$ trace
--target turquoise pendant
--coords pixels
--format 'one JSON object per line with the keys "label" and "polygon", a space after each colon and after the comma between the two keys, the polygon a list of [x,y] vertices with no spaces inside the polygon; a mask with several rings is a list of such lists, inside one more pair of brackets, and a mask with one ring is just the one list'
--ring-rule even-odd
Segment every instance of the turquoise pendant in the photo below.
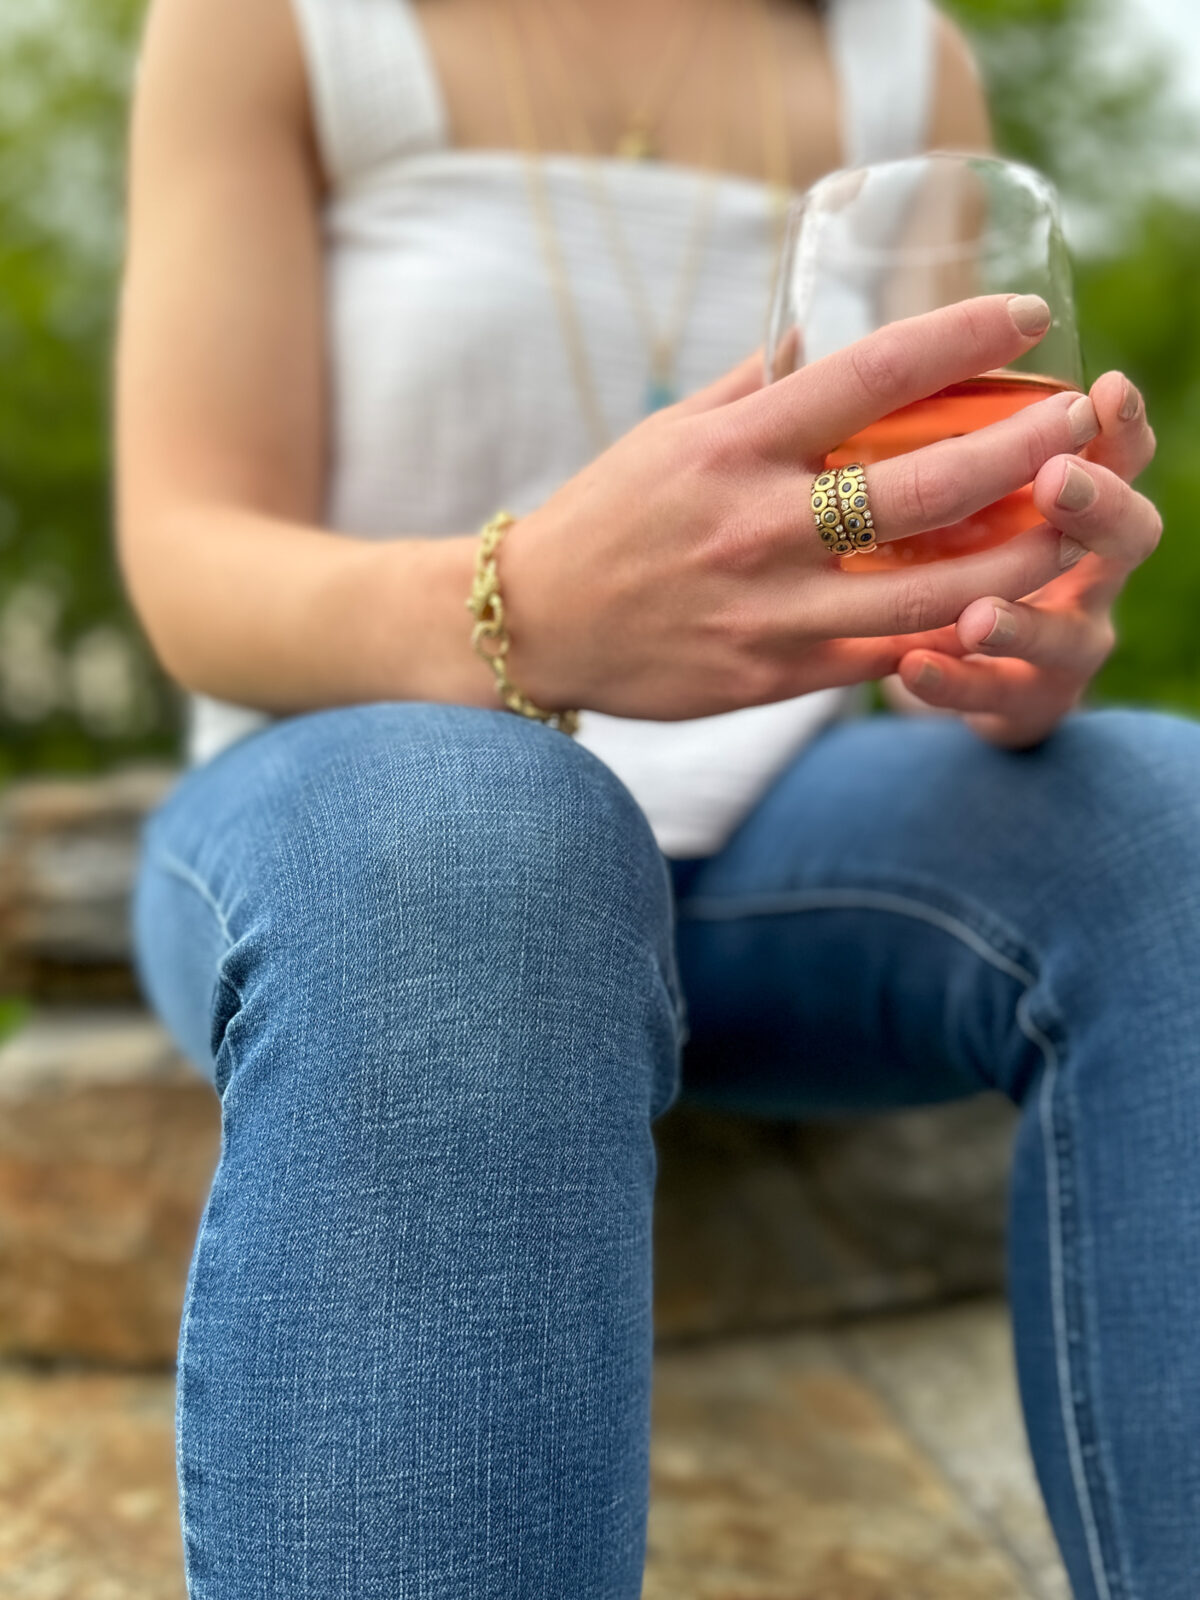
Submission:
{"label": "turquoise pendant", "polygon": [[647,386],[645,407],[646,413],[650,414],[673,404],[677,401],[678,396],[672,384],[658,377],[652,377]]}

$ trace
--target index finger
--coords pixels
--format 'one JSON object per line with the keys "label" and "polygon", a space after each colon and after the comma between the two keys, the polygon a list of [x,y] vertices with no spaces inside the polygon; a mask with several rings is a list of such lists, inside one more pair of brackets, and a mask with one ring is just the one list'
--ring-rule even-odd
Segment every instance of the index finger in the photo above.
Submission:
{"label": "index finger", "polygon": [[892,324],[736,402],[746,423],[765,449],[790,459],[823,460],[826,453],[873,421],[951,385],[1004,366],[1037,344],[1051,323],[1047,303],[1036,295],[993,295],[967,300]]}

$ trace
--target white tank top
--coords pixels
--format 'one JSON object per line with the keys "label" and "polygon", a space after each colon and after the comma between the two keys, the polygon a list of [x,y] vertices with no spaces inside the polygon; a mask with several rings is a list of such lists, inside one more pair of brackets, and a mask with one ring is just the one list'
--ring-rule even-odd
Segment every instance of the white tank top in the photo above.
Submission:
{"label": "white tank top", "polygon": [[[335,531],[367,537],[462,535],[503,506],[519,513],[537,506],[592,454],[530,205],[524,158],[518,152],[450,148],[446,109],[412,0],[293,0],[306,59],[320,147],[330,186],[324,217],[327,360],[331,384],[331,464],[324,520]],[[628,783],[668,856],[704,855],[716,850],[804,742],[848,703],[845,691],[824,691],[781,703],[682,723],[650,723],[585,712],[579,738]],[[931,93],[933,28],[929,0],[833,0],[826,12],[839,79],[846,164],[900,157],[924,149]],[[776,229],[769,191],[757,182],[731,176],[717,181],[709,232],[678,357],[679,392],[703,387],[763,341]],[[647,354],[579,157],[547,156],[545,179],[602,410],[614,435],[634,425],[644,412]],[[702,178],[689,167],[606,160],[605,179],[660,319],[678,278]],[[191,702],[189,758],[198,763],[269,718],[197,696]]]}

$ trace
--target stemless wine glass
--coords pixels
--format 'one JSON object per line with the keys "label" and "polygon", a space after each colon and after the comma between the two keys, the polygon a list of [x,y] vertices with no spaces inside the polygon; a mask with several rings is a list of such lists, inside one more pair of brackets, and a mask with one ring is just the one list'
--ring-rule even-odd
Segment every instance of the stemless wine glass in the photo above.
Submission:
{"label": "stemless wine glass", "polygon": [[[1037,346],[1004,369],[985,372],[893,413],[846,440],[828,455],[826,465],[869,464],[991,424],[1053,393],[1081,388],[1082,376],[1070,271],[1055,193],[1044,177],[1026,167],[990,157],[937,152],[919,157],[835,172],[820,181],[791,208],[771,309],[766,348],[769,382],[895,321],[976,295],[998,292],[1041,294],[1051,309],[1052,325]],[[958,524],[841,558],[846,571],[876,570],[935,560],[996,545],[1041,521],[1028,486]]]}

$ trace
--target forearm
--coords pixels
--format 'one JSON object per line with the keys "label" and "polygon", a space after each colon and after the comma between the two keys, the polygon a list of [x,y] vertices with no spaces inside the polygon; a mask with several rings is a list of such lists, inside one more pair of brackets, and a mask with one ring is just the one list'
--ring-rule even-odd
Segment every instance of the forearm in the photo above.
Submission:
{"label": "forearm", "polygon": [[126,535],[126,574],[136,607],[165,670],[185,688],[278,714],[386,699],[420,699],[495,705],[491,674],[470,647],[470,620],[465,607],[474,562],[475,538],[369,540],[338,535],[239,508],[189,505],[158,513],[156,526],[138,541]]}

